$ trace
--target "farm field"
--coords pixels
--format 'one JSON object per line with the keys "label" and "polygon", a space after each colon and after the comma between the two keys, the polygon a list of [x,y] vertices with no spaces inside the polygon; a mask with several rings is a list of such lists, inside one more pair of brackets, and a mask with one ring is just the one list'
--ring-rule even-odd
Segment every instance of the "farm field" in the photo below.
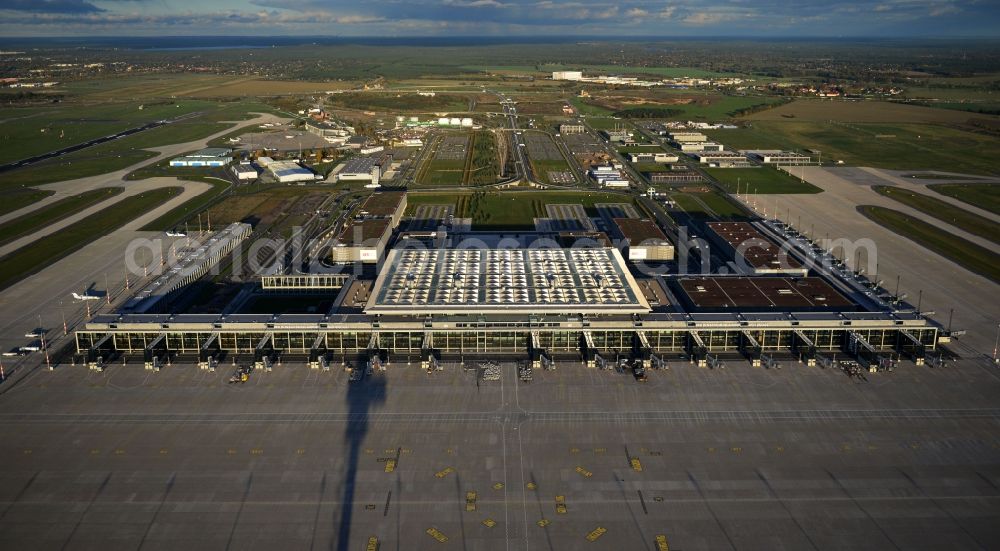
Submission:
{"label": "farm field", "polygon": [[144,213],[158,206],[181,192],[182,188],[171,187],[158,189],[126,198],[116,204],[116,208],[86,218],[61,230],[46,236],[0,259],[0,289],[5,288],[81,248],[87,244],[116,229]]}
{"label": "farm field", "polygon": [[704,170],[730,193],[775,194],[820,193],[822,189],[792,176],[785,172],[771,167],[762,167],[758,168],[708,168]]}
{"label": "farm field", "polygon": [[968,184],[931,184],[927,186],[932,191],[958,199],[971,205],[979,207],[1000,215],[1000,186],[993,184],[982,184],[970,183]]}
{"label": "farm field", "polygon": [[22,236],[30,234],[45,226],[72,215],[100,202],[120,194],[125,189],[120,187],[96,189],[60,200],[2,224],[0,224],[0,244],[6,244]]}
{"label": "farm field", "polygon": [[889,102],[806,99],[799,99],[785,105],[750,115],[746,119],[753,121],[799,120],[821,122],[863,122],[959,124],[965,124],[970,118],[969,114],[951,110]]}
{"label": "farm field", "polygon": [[722,143],[729,149],[773,149],[794,150],[811,149],[821,151],[824,164],[841,160],[847,165],[906,170],[941,170],[975,174],[1000,174],[1000,161],[995,156],[981,155],[982,151],[997,147],[998,138],[949,127],[931,124],[897,123],[842,123],[768,120],[752,122],[752,127],[732,130],[710,131],[709,135]]}
{"label": "farm field", "polygon": [[464,112],[468,111],[470,104],[470,97],[465,95],[440,93],[433,96],[423,96],[416,93],[366,92],[347,92],[330,95],[326,100],[328,104],[341,108],[376,111],[411,112],[436,112],[445,111]]}
{"label": "farm field", "polygon": [[876,192],[954,226],[975,235],[1000,243],[1000,225],[992,221],[949,203],[936,198],[893,186],[873,186],[872,189]]}
{"label": "farm field", "polygon": [[706,93],[686,92],[682,94],[674,92],[653,91],[642,96],[636,95],[608,95],[594,94],[592,98],[579,99],[579,103],[603,109],[609,114],[623,109],[648,107],[667,109],[674,113],[667,118],[677,120],[699,120],[716,122],[738,116],[740,111],[758,105],[768,105],[781,103],[781,98],[761,96],[731,96],[715,93]]}
{"label": "farm field", "polygon": [[915,242],[940,255],[953,261],[969,270],[984,276],[996,282],[1000,282],[1000,257],[987,249],[896,210],[868,205],[858,206],[859,212],[873,221],[902,236]]}
{"label": "farm field", "polygon": [[332,81],[320,82],[247,79],[233,82],[232,80],[214,85],[207,85],[188,91],[181,91],[179,95],[202,98],[221,97],[245,97],[290,95],[324,93],[328,91],[344,90],[353,87],[352,83],[341,81]]}

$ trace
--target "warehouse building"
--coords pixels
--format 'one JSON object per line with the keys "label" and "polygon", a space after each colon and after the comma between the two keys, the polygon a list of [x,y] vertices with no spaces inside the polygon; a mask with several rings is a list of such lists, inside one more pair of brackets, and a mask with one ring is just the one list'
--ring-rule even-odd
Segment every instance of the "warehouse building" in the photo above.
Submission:
{"label": "warehouse building", "polygon": [[811,157],[799,153],[776,150],[768,150],[766,151],[750,151],[746,152],[749,158],[763,164],[786,165],[808,165],[813,163]]}
{"label": "warehouse building", "polygon": [[613,222],[619,235],[626,243],[624,253],[629,261],[668,261],[673,259],[675,254],[674,247],[662,230],[654,221],[646,218],[613,218]]}
{"label": "warehouse building", "polygon": [[808,270],[786,250],[773,242],[748,222],[708,222],[707,227],[711,230],[709,236],[720,246],[732,255],[738,272],[756,275],[773,274],[783,274],[803,276],[808,275]]}
{"label": "warehouse building", "polygon": [[702,176],[696,172],[688,170],[689,171],[656,172],[647,174],[650,182],[656,184],[665,184],[684,183],[699,182],[703,180]]}
{"label": "warehouse building", "polygon": [[381,156],[366,156],[364,157],[356,157],[348,160],[344,164],[336,173],[335,177],[337,182],[360,181],[368,182],[379,185],[382,173],[381,168],[383,162]]}
{"label": "warehouse building", "polygon": [[723,151],[725,147],[721,144],[713,142],[674,142],[673,145],[678,149],[685,153],[707,151],[707,152],[718,151]]}
{"label": "warehouse building", "polygon": [[560,134],[576,134],[585,133],[586,129],[584,125],[580,124],[560,124],[559,129]]}
{"label": "warehouse building", "polygon": [[169,164],[172,167],[221,167],[226,166],[232,162],[232,150],[225,148],[206,148],[199,151],[180,157],[172,159]]}
{"label": "warehouse building", "polygon": [[249,162],[241,162],[234,165],[231,170],[238,180],[251,180],[257,178],[259,174],[256,168]]}
{"label": "warehouse building", "polygon": [[708,137],[702,133],[692,132],[671,132],[669,135],[671,141],[679,143],[692,142],[703,142],[708,141]]}
{"label": "warehouse building", "polygon": [[338,235],[334,244],[331,248],[331,260],[335,263],[377,263],[383,256],[385,248],[391,237],[393,229],[392,221],[387,218],[372,218],[368,219],[351,221]]}
{"label": "warehouse building", "polygon": [[582,80],[583,76],[582,71],[554,71],[552,74],[552,80],[566,80],[577,81]]}
{"label": "warehouse building", "polygon": [[295,161],[277,161],[271,160],[266,167],[276,180],[281,183],[310,182],[316,181],[317,175],[310,170],[305,168]]}
{"label": "warehouse building", "polygon": [[700,163],[713,167],[742,167],[753,166],[743,154],[733,151],[701,151],[688,154]]}
{"label": "warehouse building", "polygon": [[332,122],[308,120],[305,124],[305,130],[310,133],[323,138],[329,143],[336,145],[343,145],[347,139],[354,135],[356,129],[346,125]]}

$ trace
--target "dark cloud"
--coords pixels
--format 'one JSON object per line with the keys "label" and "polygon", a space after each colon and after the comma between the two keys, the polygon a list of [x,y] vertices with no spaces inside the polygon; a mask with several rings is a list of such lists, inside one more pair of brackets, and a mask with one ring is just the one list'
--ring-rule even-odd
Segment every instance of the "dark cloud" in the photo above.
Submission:
{"label": "dark cloud", "polygon": [[426,35],[460,34],[519,35],[590,35],[611,40],[623,33],[664,36],[922,36],[959,36],[992,31],[1000,25],[1000,10],[981,0],[848,0],[832,3],[827,0],[625,0],[610,3],[605,0],[364,0],[243,0],[239,7],[226,2],[226,11],[190,0],[173,0],[171,10],[149,10],[135,3],[150,0],[0,0],[0,11],[7,11],[0,23],[0,32],[23,34],[32,27],[67,25],[65,32],[80,33],[89,28],[113,28],[125,35],[131,32],[155,33],[157,28],[189,26],[187,34],[238,32],[254,34],[312,33]]}
{"label": "dark cloud", "polygon": [[50,13],[79,14],[103,12],[104,10],[84,0],[0,0],[0,10],[5,10],[38,13]]}

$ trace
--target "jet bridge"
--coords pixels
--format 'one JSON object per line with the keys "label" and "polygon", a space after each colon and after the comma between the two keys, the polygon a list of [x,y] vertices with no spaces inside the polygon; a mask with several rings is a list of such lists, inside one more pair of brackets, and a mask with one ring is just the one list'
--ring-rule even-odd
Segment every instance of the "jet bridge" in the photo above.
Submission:
{"label": "jet bridge", "polygon": [[544,350],[540,347],[539,331],[531,331],[529,338],[528,353],[531,363],[532,369],[539,369],[542,365],[542,358],[544,355]]}
{"label": "jet bridge", "polygon": [[885,363],[884,359],[868,341],[860,334],[854,331],[849,331],[847,344],[848,350],[862,366],[870,371],[874,371],[883,368]]}
{"label": "jet bridge", "polygon": [[434,364],[437,365],[437,352],[433,347],[433,334],[430,332],[426,332],[421,347],[421,368],[427,370],[431,368],[432,358]]}
{"label": "jet bridge", "polygon": [[636,331],[633,335],[633,347],[632,354],[633,358],[639,360],[643,368],[650,368],[651,364],[652,348],[645,333],[641,331]]}
{"label": "jet bridge", "polygon": [[702,368],[708,367],[707,358],[707,347],[697,331],[688,331],[687,351],[691,362]]}
{"label": "jet bridge", "polygon": [[329,368],[326,359],[325,335],[321,333],[316,336],[316,337],[309,351],[309,355],[308,364],[310,369],[320,369],[325,363],[327,371]]}
{"label": "jet bridge", "polygon": [[96,371],[103,371],[105,365],[116,352],[114,347],[113,334],[108,333],[87,350],[86,362],[88,369]]}
{"label": "jet bridge", "polygon": [[741,333],[741,342],[740,347],[742,352],[751,363],[751,367],[761,367],[761,363],[762,347],[750,331],[744,329]]}
{"label": "jet bridge", "polygon": [[793,334],[793,350],[798,357],[800,362],[805,363],[808,367],[812,367],[816,366],[816,362],[817,350],[815,345],[811,339],[801,330],[795,330]]}
{"label": "jet bridge", "polygon": [[911,358],[917,366],[921,366],[925,364],[926,350],[926,346],[910,332],[905,330],[901,330],[897,332],[897,340],[898,338],[897,348],[900,354],[904,354]]}
{"label": "jet bridge", "polygon": [[165,343],[166,337],[166,333],[161,333],[151,341],[145,348],[143,352],[144,358],[144,369],[148,371],[159,371],[163,364],[167,354]]}
{"label": "jet bridge", "polygon": [[270,371],[272,370],[275,353],[273,346],[273,333],[265,333],[255,348],[254,353],[254,365],[255,369],[261,369],[265,371]]}
{"label": "jet bridge", "polygon": [[219,344],[219,332],[212,332],[202,345],[199,351],[199,358],[198,367],[202,370],[214,370],[218,362],[221,352]]}
{"label": "jet bridge", "polygon": [[582,332],[580,337],[581,351],[586,367],[591,368],[596,367],[595,356],[597,353],[591,332],[589,331]]}

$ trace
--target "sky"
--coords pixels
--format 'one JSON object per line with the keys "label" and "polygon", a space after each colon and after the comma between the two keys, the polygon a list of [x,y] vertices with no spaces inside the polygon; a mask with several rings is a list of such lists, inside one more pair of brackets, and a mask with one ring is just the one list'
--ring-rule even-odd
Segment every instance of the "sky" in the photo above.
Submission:
{"label": "sky", "polygon": [[324,36],[585,36],[592,35],[611,40],[633,36],[852,37],[1000,37],[1000,3],[995,0],[739,0],[626,0],[619,2],[583,0],[185,0],[0,0],[0,35],[7,36],[158,36],[203,35],[264,36],[297,35]]}

